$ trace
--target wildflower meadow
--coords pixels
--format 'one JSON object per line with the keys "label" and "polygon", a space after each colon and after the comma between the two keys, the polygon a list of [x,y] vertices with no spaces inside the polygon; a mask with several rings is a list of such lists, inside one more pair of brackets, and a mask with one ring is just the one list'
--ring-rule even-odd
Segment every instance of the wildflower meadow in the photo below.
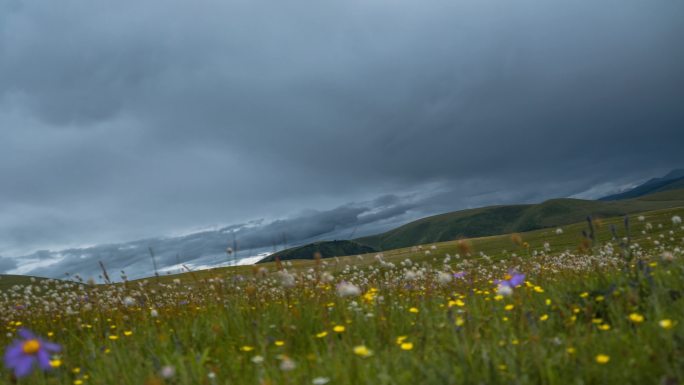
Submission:
{"label": "wildflower meadow", "polygon": [[529,232],[416,246],[382,253],[205,270],[135,281],[110,279],[103,283],[87,282],[77,277],[67,280],[35,279],[14,283],[1,279],[0,320],[4,328],[0,343],[4,348],[0,382],[10,384],[260,384],[678,384],[684,382],[684,228],[681,222],[684,209],[671,209],[613,218],[589,218],[583,223]]}

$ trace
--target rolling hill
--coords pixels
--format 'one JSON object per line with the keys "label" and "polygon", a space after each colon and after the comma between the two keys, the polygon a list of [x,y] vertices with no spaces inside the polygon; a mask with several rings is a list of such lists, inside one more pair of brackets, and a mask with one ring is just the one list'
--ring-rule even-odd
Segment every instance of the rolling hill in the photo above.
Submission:
{"label": "rolling hill", "polygon": [[331,257],[370,253],[375,252],[375,248],[352,241],[344,240],[329,241],[317,242],[276,252],[261,260],[257,263],[270,262],[275,261],[278,256],[281,261],[299,259],[313,259],[316,252],[320,253],[323,258],[327,258]]}
{"label": "rolling hill", "polygon": [[463,238],[479,237],[516,232],[523,232],[538,229],[565,225],[582,221],[589,215],[596,217],[611,217],[646,211],[677,207],[684,207],[684,189],[680,189],[651,194],[635,199],[612,201],[598,201],[574,199],[553,199],[537,204],[495,206],[452,212],[420,219],[381,234],[355,239],[356,242],[370,246],[379,250],[386,250],[422,244],[447,241]]}
{"label": "rolling hill", "polygon": [[39,282],[47,279],[48,278],[20,275],[4,274],[0,274],[0,291],[11,288],[16,285],[25,286],[31,284],[35,282]]}

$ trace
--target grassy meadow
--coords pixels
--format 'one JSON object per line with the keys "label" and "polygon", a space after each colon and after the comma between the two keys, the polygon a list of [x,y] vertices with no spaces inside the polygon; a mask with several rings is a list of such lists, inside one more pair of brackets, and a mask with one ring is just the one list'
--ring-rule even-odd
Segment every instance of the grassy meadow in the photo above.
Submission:
{"label": "grassy meadow", "polygon": [[[677,384],[684,383],[684,229],[678,218],[684,217],[684,207],[632,214],[626,226],[624,218],[606,218],[529,232],[422,245],[365,255],[217,269],[110,284],[101,284],[6,277],[0,278],[0,321],[5,329],[0,344],[29,357],[49,341],[61,345],[60,352],[49,352],[49,371],[35,366],[29,375],[17,377],[6,361],[0,368],[0,383],[35,384],[415,384]],[[22,328],[33,331],[41,340],[20,337]]]}

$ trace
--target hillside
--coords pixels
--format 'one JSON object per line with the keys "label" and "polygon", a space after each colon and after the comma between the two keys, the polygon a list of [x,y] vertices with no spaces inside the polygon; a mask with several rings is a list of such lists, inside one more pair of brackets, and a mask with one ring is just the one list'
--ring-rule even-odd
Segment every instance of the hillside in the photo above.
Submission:
{"label": "hillside", "polygon": [[11,288],[16,285],[24,286],[25,285],[31,284],[33,279],[33,282],[38,282],[47,279],[47,278],[27,276],[22,275],[0,274],[0,291]]}
{"label": "hillside", "polygon": [[478,237],[515,232],[523,232],[538,229],[565,225],[582,221],[589,215],[596,217],[611,217],[640,212],[676,207],[684,207],[684,188],[652,194],[635,199],[612,201],[597,201],[574,199],[554,199],[538,204],[495,206],[453,212],[424,218],[378,235],[359,238],[354,241],[382,250],[387,250],[421,244],[447,241],[462,238]]}
{"label": "hillside", "polygon": [[319,242],[313,243],[298,247],[288,249],[272,254],[257,263],[271,262],[275,261],[278,256],[280,260],[309,259],[313,259],[316,253],[320,253],[322,257],[327,258],[331,257],[370,253],[376,251],[373,247],[357,243],[358,242],[343,240],[334,240],[336,241]]}
{"label": "hillside", "polygon": [[650,180],[630,190],[600,198],[599,200],[606,201],[619,200],[635,198],[654,193],[684,188],[684,168],[672,171],[663,177],[650,179]]}

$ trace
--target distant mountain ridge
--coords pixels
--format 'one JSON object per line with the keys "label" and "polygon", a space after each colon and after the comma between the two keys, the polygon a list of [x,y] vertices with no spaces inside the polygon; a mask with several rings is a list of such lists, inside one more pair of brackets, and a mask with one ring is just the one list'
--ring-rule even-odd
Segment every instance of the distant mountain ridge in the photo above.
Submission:
{"label": "distant mountain ridge", "polygon": [[640,197],[649,194],[658,192],[684,188],[684,169],[677,169],[670,172],[664,176],[659,178],[653,178],[638,186],[623,192],[606,196],[598,199],[602,201],[610,201],[627,199]]}

